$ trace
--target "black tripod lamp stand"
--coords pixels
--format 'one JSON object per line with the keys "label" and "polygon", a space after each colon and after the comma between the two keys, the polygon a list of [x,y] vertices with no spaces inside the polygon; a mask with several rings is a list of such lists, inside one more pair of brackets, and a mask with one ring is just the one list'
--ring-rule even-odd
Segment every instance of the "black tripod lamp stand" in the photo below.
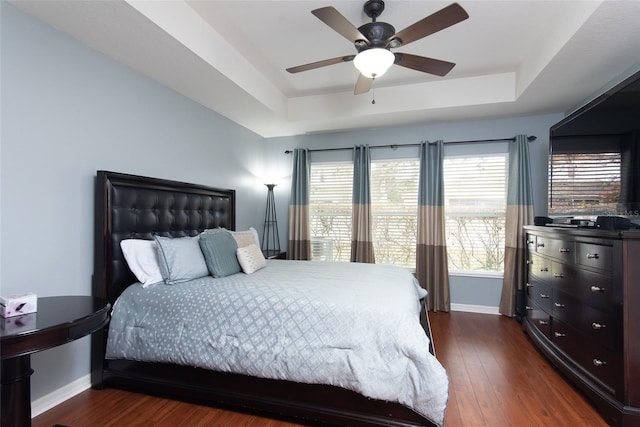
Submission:
{"label": "black tripod lamp stand", "polygon": [[274,188],[277,184],[264,184],[268,187],[267,201],[266,205],[262,241],[262,250],[265,257],[276,257],[281,253],[280,244],[277,219],[274,196]]}

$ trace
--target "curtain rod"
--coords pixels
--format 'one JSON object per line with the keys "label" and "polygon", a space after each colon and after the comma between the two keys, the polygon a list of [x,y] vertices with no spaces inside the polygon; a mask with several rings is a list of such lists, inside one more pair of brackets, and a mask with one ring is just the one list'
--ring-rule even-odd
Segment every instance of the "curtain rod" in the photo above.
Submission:
{"label": "curtain rod", "polygon": [[[481,143],[498,142],[511,141],[511,142],[515,141],[515,137],[510,138],[490,139],[476,140],[454,141],[445,141],[444,144],[453,143],[460,144]],[[370,148],[387,148],[396,149],[400,147],[417,147],[421,144],[414,143],[409,144],[400,144],[382,145],[378,145],[370,146]],[[334,148],[314,149],[307,150],[313,152],[336,151],[347,150],[352,150],[354,147],[342,147],[338,148]],[[536,141],[537,137],[532,135],[527,137],[528,142]],[[292,150],[287,150],[283,153],[288,154],[293,152]]]}

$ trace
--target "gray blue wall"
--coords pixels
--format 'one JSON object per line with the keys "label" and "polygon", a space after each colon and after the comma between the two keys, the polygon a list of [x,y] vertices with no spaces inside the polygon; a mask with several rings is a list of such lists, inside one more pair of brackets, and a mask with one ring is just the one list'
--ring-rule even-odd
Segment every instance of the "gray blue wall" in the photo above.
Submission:
{"label": "gray blue wall", "polygon": [[[34,19],[2,0],[1,31],[2,66],[1,70],[2,112],[0,180],[1,226],[0,293],[4,295],[32,291],[41,296],[68,295],[90,295],[93,269],[93,196],[95,170],[102,169],[237,189],[237,227],[260,226],[267,192],[256,175],[261,175],[264,164],[265,146],[263,138],[85,46],[66,35]],[[33,355],[32,398],[36,399],[89,373],[89,341],[86,339]]]}
{"label": "gray blue wall", "polygon": [[[95,170],[103,169],[237,189],[238,199],[238,228],[253,226],[261,231],[266,191],[258,177],[267,174],[280,176],[275,192],[281,240],[286,241],[287,204],[289,195],[290,158],[283,150],[299,147],[340,147],[363,143],[374,145],[415,143],[425,139],[459,140],[510,137],[521,133],[538,136],[538,140],[531,145],[536,215],[546,215],[546,157],[549,126],[563,117],[557,114],[489,121],[403,127],[280,138],[266,140],[99,53],[83,46],[70,37],[28,16],[2,0],[1,5],[1,54],[0,245],[0,295],[31,291],[41,296],[76,294],[90,295],[93,266],[93,189]],[[89,341],[85,339],[33,355],[32,399],[37,399],[89,374]],[[454,277],[452,281],[452,303],[497,307],[501,280]],[[470,145],[450,148],[470,151]]]}

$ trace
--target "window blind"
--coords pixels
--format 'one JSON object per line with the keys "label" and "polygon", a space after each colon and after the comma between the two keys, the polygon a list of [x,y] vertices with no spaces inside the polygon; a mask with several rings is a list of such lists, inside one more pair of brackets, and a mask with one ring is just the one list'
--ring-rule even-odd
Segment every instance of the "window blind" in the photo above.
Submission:
{"label": "window blind", "polygon": [[504,233],[506,210],[507,176],[508,172],[508,153],[490,155],[445,157],[443,165],[447,248],[449,262],[449,270],[453,272],[471,272],[475,271],[494,272],[502,272],[504,267]]}
{"label": "window blind", "polygon": [[[351,236],[353,163],[312,163],[310,173],[310,224],[312,247],[317,248],[322,248],[321,252],[315,251],[312,255],[312,259],[341,261],[350,261]],[[331,258],[327,259],[327,253]]]}
{"label": "window blind", "polygon": [[[501,153],[481,156],[445,157],[444,164],[446,233],[450,271],[482,271],[499,272],[503,271],[504,247],[504,233],[508,155]],[[415,255],[417,228],[417,211],[419,176],[419,161],[415,159],[401,160],[374,160],[371,165],[371,196],[374,248],[377,263],[389,263],[413,269],[415,265]],[[330,259],[338,261],[349,261],[351,240],[352,189],[353,167],[351,163],[312,163],[310,182],[310,220],[315,259]]]}
{"label": "window blind", "polygon": [[393,264],[413,269],[415,268],[415,254],[417,230],[417,212],[419,169],[419,160],[398,160],[372,161],[371,168],[371,197],[373,224],[374,251],[377,263]]}
{"label": "window blind", "polygon": [[620,168],[621,156],[619,152],[603,152],[599,153],[571,153],[551,154],[550,159],[549,214],[579,214],[588,215],[597,212],[609,211],[614,212],[618,209],[616,204],[620,194]]}

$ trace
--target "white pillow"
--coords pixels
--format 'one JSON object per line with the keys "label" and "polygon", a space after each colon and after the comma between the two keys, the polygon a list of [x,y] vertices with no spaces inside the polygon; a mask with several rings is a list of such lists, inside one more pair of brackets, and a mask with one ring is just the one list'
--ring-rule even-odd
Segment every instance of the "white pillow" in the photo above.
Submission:
{"label": "white pillow", "polygon": [[263,255],[259,247],[253,244],[247,246],[238,248],[237,251],[237,258],[240,265],[244,273],[251,274],[256,271],[262,268],[266,267],[266,260]]}
{"label": "white pillow", "polygon": [[239,247],[245,247],[251,244],[255,244],[258,247],[260,247],[259,237],[257,232],[255,228],[249,226],[249,230],[239,231],[231,231],[229,230]]}
{"label": "white pillow", "polygon": [[150,285],[155,283],[162,282],[163,278],[160,269],[157,254],[156,244],[154,240],[131,239],[121,240],[120,244],[124,257],[130,269],[139,281],[145,288]]}

